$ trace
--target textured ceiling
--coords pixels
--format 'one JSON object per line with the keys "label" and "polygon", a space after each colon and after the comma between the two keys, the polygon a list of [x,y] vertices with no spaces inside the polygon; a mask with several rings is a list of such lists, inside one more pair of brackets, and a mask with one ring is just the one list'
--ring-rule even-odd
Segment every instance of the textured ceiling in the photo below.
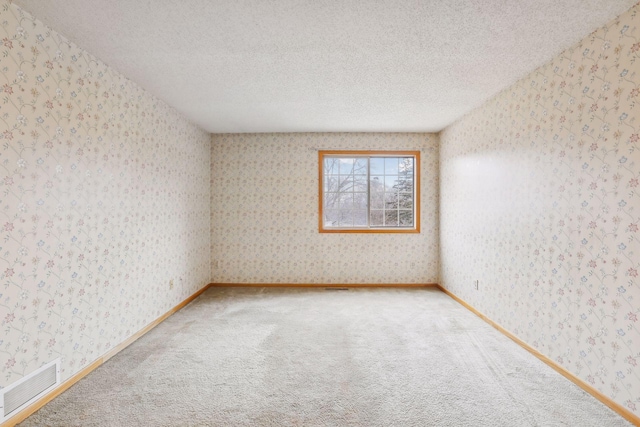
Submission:
{"label": "textured ceiling", "polygon": [[216,133],[238,132],[357,131],[438,131],[635,4],[637,0],[375,0],[178,0],[13,0],[19,6],[168,103],[208,131]]}

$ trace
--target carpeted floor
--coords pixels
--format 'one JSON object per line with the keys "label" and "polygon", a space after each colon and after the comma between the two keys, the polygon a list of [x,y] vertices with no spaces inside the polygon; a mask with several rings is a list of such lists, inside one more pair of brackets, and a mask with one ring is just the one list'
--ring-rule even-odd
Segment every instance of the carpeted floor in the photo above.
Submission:
{"label": "carpeted floor", "polygon": [[26,426],[472,426],[629,426],[628,422],[436,289],[351,289],[346,291],[291,288],[212,288],[22,423]]}

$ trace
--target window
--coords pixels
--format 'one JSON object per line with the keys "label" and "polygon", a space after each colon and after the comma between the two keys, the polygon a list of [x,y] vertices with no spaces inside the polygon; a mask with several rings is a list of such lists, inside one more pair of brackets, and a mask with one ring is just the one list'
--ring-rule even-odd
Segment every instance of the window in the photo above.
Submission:
{"label": "window", "polygon": [[419,151],[401,152],[335,151],[319,151],[319,179],[320,187],[319,232],[339,232],[416,233],[420,231],[419,222],[419,175],[420,155]]}

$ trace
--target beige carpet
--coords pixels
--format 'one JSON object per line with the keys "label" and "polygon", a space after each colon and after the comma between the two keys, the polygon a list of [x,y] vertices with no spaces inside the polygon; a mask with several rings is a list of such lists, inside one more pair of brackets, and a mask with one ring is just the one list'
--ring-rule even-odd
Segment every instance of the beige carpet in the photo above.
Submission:
{"label": "beige carpet", "polygon": [[317,289],[213,288],[23,422],[21,426],[545,426],[629,426],[626,421],[438,290],[432,289],[352,289],[345,291]]}

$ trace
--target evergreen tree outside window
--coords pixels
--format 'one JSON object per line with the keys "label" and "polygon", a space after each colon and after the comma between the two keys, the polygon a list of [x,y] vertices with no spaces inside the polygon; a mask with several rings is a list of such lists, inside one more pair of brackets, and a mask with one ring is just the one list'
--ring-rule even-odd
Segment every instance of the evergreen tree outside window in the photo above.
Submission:
{"label": "evergreen tree outside window", "polygon": [[419,152],[319,151],[320,206],[319,232],[394,232],[419,233]]}

